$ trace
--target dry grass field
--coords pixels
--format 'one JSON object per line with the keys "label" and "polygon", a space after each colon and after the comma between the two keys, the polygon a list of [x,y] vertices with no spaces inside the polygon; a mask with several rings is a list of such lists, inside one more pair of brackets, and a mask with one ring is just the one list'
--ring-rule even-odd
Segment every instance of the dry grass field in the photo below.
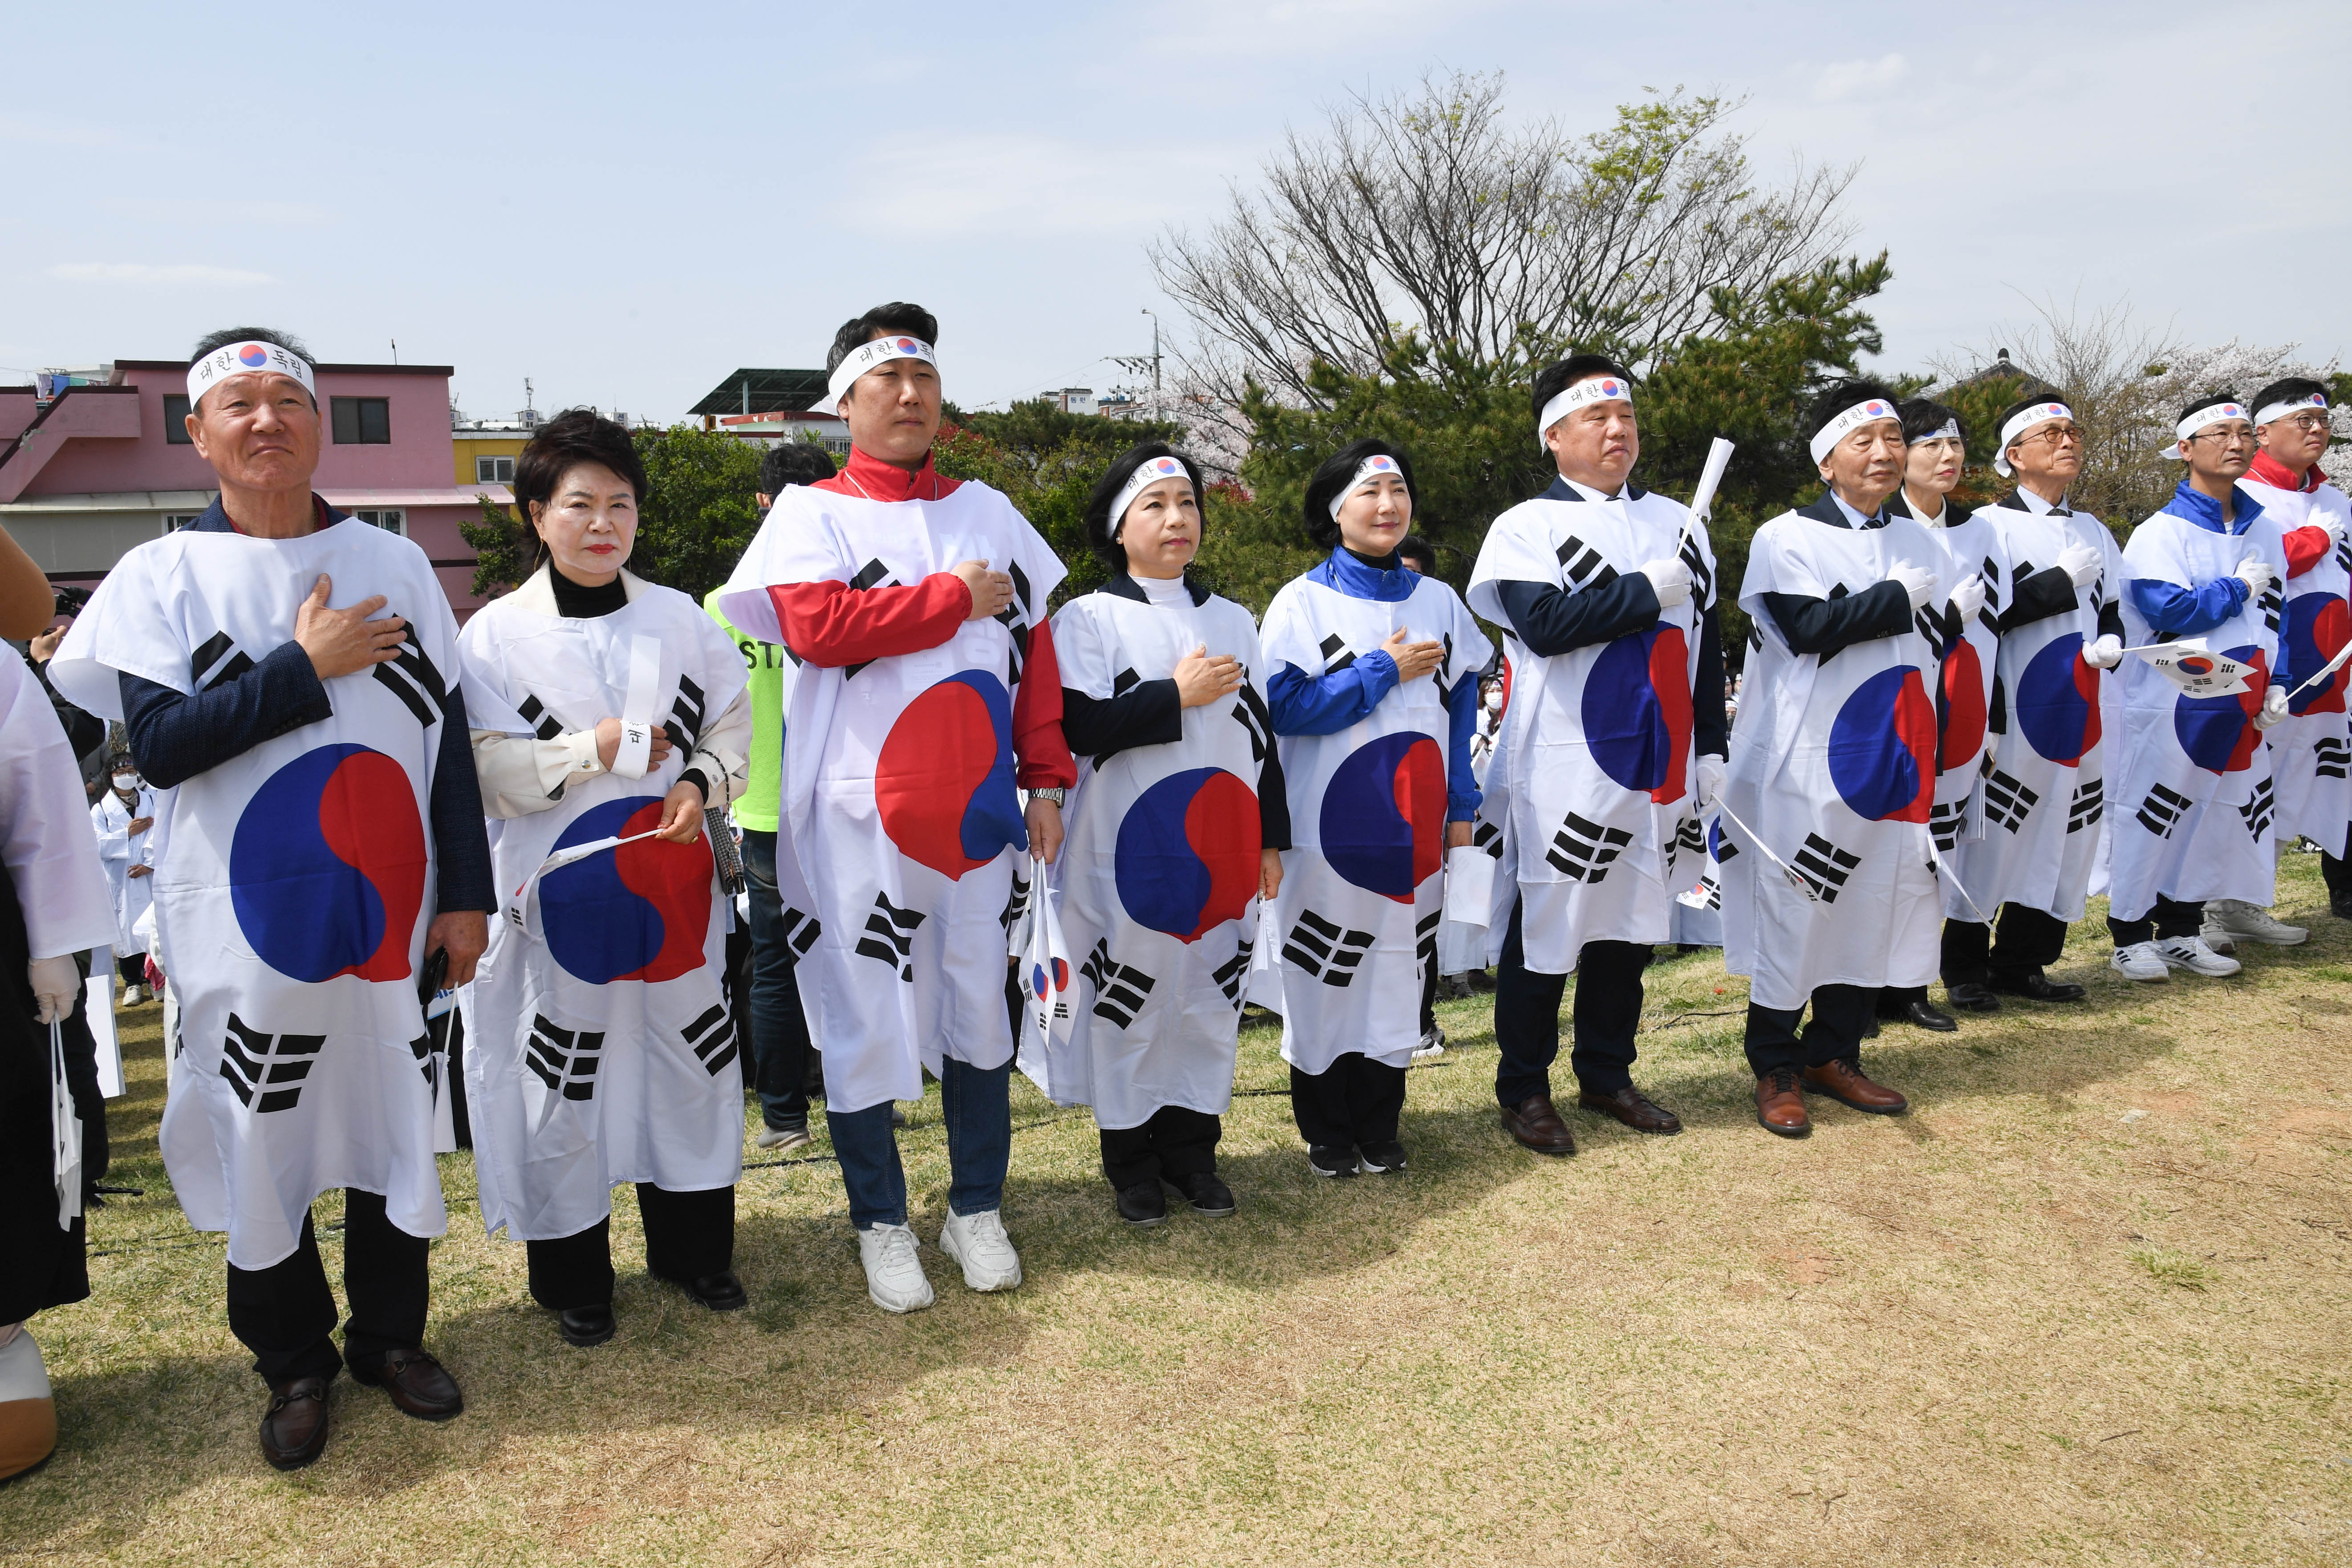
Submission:
{"label": "dry grass field", "polygon": [[[1737,1042],[1743,990],[1708,952],[1656,967],[1641,1082],[1689,1123],[1680,1138],[1648,1140],[1575,1112],[1581,1156],[1551,1163],[1517,1152],[1496,1126],[1486,999],[1446,1009],[1457,1049],[1412,1074],[1406,1176],[1316,1181],[1290,1127],[1273,1031],[1249,1032],[1223,1158],[1241,1213],[1131,1233],[1113,1218],[1088,1121],[1018,1087],[1008,1217],[1030,1277],[1017,1294],[978,1297],[927,1247],[940,1306],[894,1320],[866,1302],[836,1173],[822,1161],[750,1162],[737,1257],[754,1310],[717,1318],[644,1277],[628,1195],[615,1215],[621,1336],[599,1350],[569,1350],[525,1296],[521,1248],[481,1237],[466,1156],[444,1163],[452,1229],[435,1247],[432,1344],[465,1384],[468,1413],[428,1426],[344,1379],[327,1458],[292,1477],[265,1468],[252,1436],[264,1397],[221,1312],[222,1240],[188,1232],[153,1152],[163,1070],[153,1012],[135,1016],[131,1096],[114,1104],[115,1181],[146,1188],[94,1216],[93,1300],[35,1321],[57,1383],[64,1442],[47,1468],[0,1491],[0,1560],[64,1563],[533,1564],[1276,1563],[2340,1563],[2352,1559],[2352,926],[2326,919],[2313,858],[2287,857],[2280,911],[2318,928],[2304,950],[2251,952],[2244,977],[2134,988],[2105,969],[2104,926],[2083,925],[2061,972],[2093,987],[2089,1005],[2011,1008],[1952,1037],[1890,1027],[1867,1061],[1918,1108],[1897,1121],[1820,1105],[1811,1142],[1780,1142],[1754,1125]],[[919,1232],[937,1235],[947,1178],[935,1088],[904,1138]]]}

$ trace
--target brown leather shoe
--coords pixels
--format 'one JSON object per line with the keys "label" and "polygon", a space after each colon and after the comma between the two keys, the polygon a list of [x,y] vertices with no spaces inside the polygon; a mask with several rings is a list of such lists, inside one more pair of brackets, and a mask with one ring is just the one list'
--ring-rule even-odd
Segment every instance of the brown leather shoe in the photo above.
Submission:
{"label": "brown leather shoe", "polygon": [[329,1436],[328,1378],[310,1376],[271,1384],[272,1400],[259,1427],[260,1445],[266,1460],[272,1468],[283,1471],[304,1468],[316,1460],[323,1451]]}
{"label": "brown leather shoe", "polygon": [[1757,1080],[1755,1095],[1758,1121],[1767,1131],[1790,1139],[1808,1137],[1812,1128],[1800,1086],[1797,1068],[1780,1068]]}
{"label": "brown leather shoe", "polygon": [[1823,1093],[1854,1110],[1874,1114],[1902,1114],[1907,1111],[1907,1100],[1902,1094],[1871,1080],[1861,1072],[1856,1058],[1839,1058],[1822,1067],[1804,1068],[1801,1076],[1804,1088]]}
{"label": "brown leather shoe", "polygon": [[1657,1135],[1674,1135],[1683,1129],[1676,1115],[1655,1104],[1630,1085],[1605,1096],[1580,1089],[1577,1102],[1580,1107],[1608,1115],[1634,1131]]}
{"label": "brown leather shoe", "polygon": [[1549,1155],[1572,1155],[1577,1152],[1572,1132],[1559,1114],[1549,1094],[1539,1094],[1528,1097],[1515,1107],[1503,1107],[1500,1113],[1504,1127],[1519,1144],[1533,1152]]}
{"label": "brown leather shoe", "polygon": [[382,1367],[371,1374],[353,1367],[353,1376],[363,1383],[383,1387],[396,1407],[414,1417],[432,1421],[448,1420],[462,1413],[464,1406],[461,1392],[448,1372],[430,1354],[420,1349],[404,1349],[389,1352]]}

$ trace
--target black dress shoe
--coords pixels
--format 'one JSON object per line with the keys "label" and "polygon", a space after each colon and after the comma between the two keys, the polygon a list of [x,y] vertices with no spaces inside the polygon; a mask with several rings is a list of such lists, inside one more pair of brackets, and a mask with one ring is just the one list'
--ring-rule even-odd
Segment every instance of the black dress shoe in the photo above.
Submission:
{"label": "black dress shoe", "polygon": [[1117,1190],[1116,1205],[1119,1216],[1132,1226],[1142,1227],[1159,1225],[1167,1218],[1166,1200],[1160,1181],[1157,1177]]}
{"label": "black dress shoe", "polygon": [[271,1384],[272,1399],[259,1427],[260,1445],[268,1464],[281,1471],[300,1468],[315,1461],[324,1450],[329,1436],[328,1378],[310,1376]]}
{"label": "black dress shoe", "polygon": [[1975,1014],[1990,1014],[2000,1012],[2001,1005],[1999,997],[1988,984],[1973,982],[1966,982],[1946,986],[1948,1001],[1956,1009]]}
{"label": "black dress shoe", "polygon": [[683,1289],[700,1304],[714,1311],[730,1311],[748,1307],[748,1294],[731,1269],[681,1282]]}
{"label": "black dress shoe", "polygon": [[2018,975],[1993,977],[1992,989],[2032,1000],[2049,1003],[2063,1003],[2083,1000],[2087,994],[2085,986],[2076,984],[2050,982],[2039,969]]}
{"label": "black dress shoe", "polygon": [[1897,1020],[1935,1032],[1957,1032],[1958,1026],[1953,1017],[1923,1000],[1914,1000],[1905,1005]]}
{"label": "black dress shoe", "polygon": [[1212,1172],[1202,1172],[1173,1178],[1171,1183],[1182,1194],[1195,1213],[1205,1217],[1224,1217],[1235,1212],[1235,1200],[1231,1188]]}
{"label": "black dress shoe", "polygon": [[390,1351],[380,1367],[369,1371],[353,1364],[352,1376],[363,1384],[382,1387],[398,1409],[416,1418],[436,1422],[450,1419],[463,1412],[464,1401],[457,1384],[436,1358],[419,1348]]}
{"label": "black dress shoe", "polygon": [[616,1322],[609,1303],[561,1310],[559,1313],[559,1331],[567,1343],[583,1348],[599,1345],[611,1340],[616,1332]]}

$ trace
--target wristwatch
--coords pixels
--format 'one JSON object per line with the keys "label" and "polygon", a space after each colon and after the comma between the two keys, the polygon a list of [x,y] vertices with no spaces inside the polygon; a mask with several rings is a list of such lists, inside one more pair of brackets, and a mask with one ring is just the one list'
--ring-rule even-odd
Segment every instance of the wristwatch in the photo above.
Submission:
{"label": "wristwatch", "polygon": [[1046,801],[1059,807],[1066,803],[1066,788],[1061,787],[1031,789],[1028,793],[1032,799]]}

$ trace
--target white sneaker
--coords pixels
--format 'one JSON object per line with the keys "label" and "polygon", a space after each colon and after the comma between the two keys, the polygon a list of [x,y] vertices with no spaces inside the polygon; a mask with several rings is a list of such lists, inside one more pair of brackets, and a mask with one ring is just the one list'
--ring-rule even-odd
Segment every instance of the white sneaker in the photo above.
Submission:
{"label": "white sneaker", "polygon": [[887,1312],[905,1313],[933,1306],[935,1295],[919,1258],[919,1240],[912,1229],[906,1225],[878,1225],[857,1232],[860,1256],[867,1279],[869,1300]]}
{"label": "white sneaker", "polygon": [[787,1152],[814,1143],[813,1136],[804,1125],[800,1127],[777,1129],[765,1127],[756,1138],[756,1146],[762,1150],[778,1150]]}
{"label": "white sneaker", "polygon": [[1446,1048],[1446,1037],[1442,1027],[1433,1026],[1422,1037],[1412,1056],[1416,1059],[1444,1056]]}
{"label": "white sneaker", "polygon": [[2201,975],[2218,977],[2238,974],[2242,967],[2237,960],[2216,952],[2200,937],[2178,937],[2159,940],[2152,944],[2158,957],[2170,967],[2186,969]]}
{"label": "white sneaker", "polygon": [[2111,967],[2127,979],[2144,983],[2164,983],[2169,981],[2169,968],[2158,953],[2154,942],[2145,942],[2116,949],[2110,960]]}
{"label": "white sneaker", "polygon": [[2285,924],[2274,919],[2267,910],[2244,901],[2217,900],[2207,902],[2200,936],[2208,947],[2218,952],[2233,952],[2235,939],[2242,939],[2274,946],[2294,946],[2307,941],[2308,929]]}
{"label": "white sneaker", "polygon": [[1024,1280],[1019,1257],[1004,1229],[999,1210],[989,1210],[966,1216],[950,1214],[941,1232],[940,1248],[961,1265],[967,1288],[982,1293],[1016,1289]]}

